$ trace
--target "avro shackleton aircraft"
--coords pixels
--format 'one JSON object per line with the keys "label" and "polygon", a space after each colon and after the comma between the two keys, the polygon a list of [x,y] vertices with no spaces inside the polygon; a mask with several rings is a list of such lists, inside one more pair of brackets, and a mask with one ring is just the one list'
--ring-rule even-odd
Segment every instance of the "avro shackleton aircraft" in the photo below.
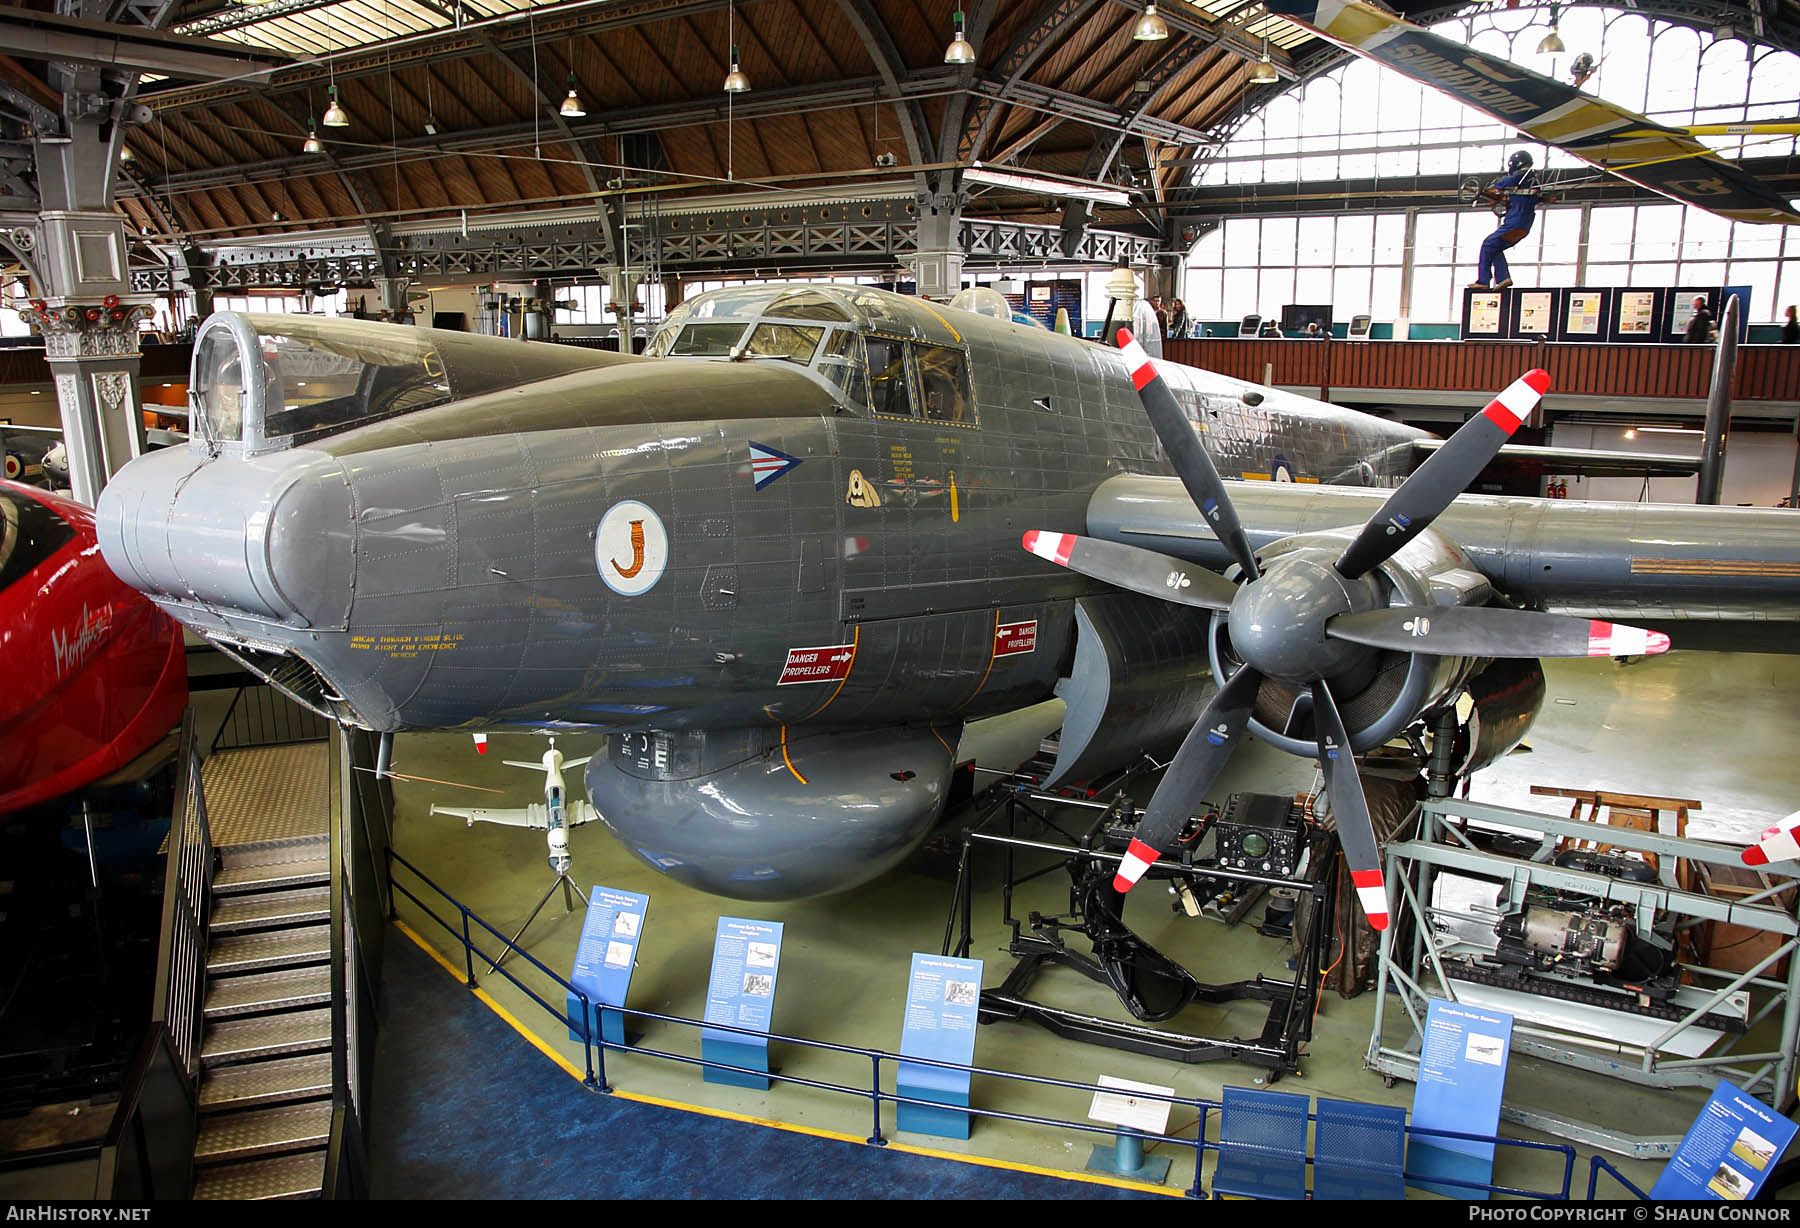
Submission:
{"label": "avro shackleton aircraft", "polygon": [[[659,871],[707,891],[747,899],[797,898],[848,888],[891,868],[924,840],[945,802],[962,724],[1063,694],[1069,706],[1055,778],[1077,779],[1184,736],[1201,710],[1210,674],[1234,680],[1225,725],[1342,765],[1469,692],[1477,701],[1459,764],[1467,772],[1517,744],[1543,696],[1536,663],[1490,659],[1621,650],[1595,618],[1790,619],[1800,615],[1800,537],[1783,511],[1452,497],[1504,434],[1491,406],[1397,492],[1298,482],[1221,482],[1201,470],[1274,472],[1277,452],[1296,478],[1393,483],[1411,469],[1416,432],[1329,407],[1288,409],[1175,364],[1135,363],[1121,350],[855,286],[774,286],[709,292],[672,313],[643,358],[406,327],[308,318],[215,314],[195,342],[191,444],[128,464],[104,491],[97,513],[106,560],[161,606],[311,708],[371,730],[589,727],[602,740],[584,774],[589,797],[622,843]],[[1149,548],[1157,571],[1076,571],[1095,544]],[[1161,812],[1176,815],[1210,770],[1189,755]],[[1085,534],[1081,557],[1048,561],[1021,543]],[[1342,827],[1355,826],[1354,774],[1334,771]],[[1515,607],[1582,616],[1536,627]],[[1374,841],[1346,834],[1360,871]],[[1243,532],[1214,531],[1231,505]]]}

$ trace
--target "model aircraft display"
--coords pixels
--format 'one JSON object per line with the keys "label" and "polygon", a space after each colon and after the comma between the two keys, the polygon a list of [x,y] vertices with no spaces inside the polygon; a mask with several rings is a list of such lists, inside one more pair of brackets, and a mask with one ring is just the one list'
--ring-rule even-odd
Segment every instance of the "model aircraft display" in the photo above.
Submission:
{"label": "model aircraft display", "polygon": [[115,577],[99,555],[89,508],[18,482],[0,481],[0,677],[7,681],[0,699],[0,813],[52,800],[116,771],[152,748],[179,719],[187,699],[185,648],[179,626]]}
{"label": "model aircraft display", "polygon": [[[463,818],[469,826],[481,822],[540,830],[546,833],[549,867],[560,877],[567,875],[572,865],[568,833],[570,828],[584,824],[599,817],[590,803],[578,799],[571,802],[567,798],[563,770],[586,766],[589,757],[567,760],[552,740],[541,761],[503,760],[507,765],[543,773],[545,802],[520,808],[460,807],[432,804],[429,812]],[[486,753],[483,746],[478,753]]]}
{"label": "model aircraft display", "polygon": [[1707,129],[1676,129],[1494,55],[1429,32],[1363,0],[1266,0],[1265,9],[1305,27],[1330,42],[1446,94],[1546,144],[1557,146],[1596,167],[1666,197],[1737,221],[1800,224],[1800,213],[1786,197],[1695,138]]}
{"label": "model aircraft display", "polygon": [[[1325,483],[1393,484],[1410,472],[1419,431],[1243,386],[1168,362],[1151,367],[1217,468],[1297,479],[1227,483],[1243,535],[1229,548],[1168,461],[1122,351],[863,287],[763,286],[708,292],[677,309],[640,357],[347,320],[214,315],[195,344],[193,439],[121,469],[100,498],[101,545],[114,570],[192,628],[317,712],[372,730],[587,727],[604,740],[583,773],[588,796],[615,836],[649,866],[698,888],[743,899],[799,898],[852,887],[890,869],[924,841],[943,808],[964,723],[1062,695],[1068,708],[1052,782],[1083,779],[1186,736],[1218,676],[1250,707],[1243,725],[1278,747],[1310,757],[1328,732],[1344,761],[1474,697],[1455,768],[1470,773],[1518,743],[1544,697],[1539,667],[1493,653],[1550,650],[1512,612],[1556,613],[1603,621],[1800,618],[1800,539],[1781,510],[1453,496],[1440,476],[1400,488],[1406,504],[1377,516],[1391,492]],[[1398,552],[1358,548],[1354,609],[1313,663],[1293,672],[1236,643],[1240,606],[1287,583],[1251,583],[1245,557],[1274,576],[1333,564],[1365,525],[1416,513],[1421,491],[1449,506]],[[1046,563],[1020,545],[1031,529],[1141,547],[1211,573],[1245,569],[1229,610],[1179,604]],[[1319,678],[1343,725],[1339,735],[1312,683]]]}

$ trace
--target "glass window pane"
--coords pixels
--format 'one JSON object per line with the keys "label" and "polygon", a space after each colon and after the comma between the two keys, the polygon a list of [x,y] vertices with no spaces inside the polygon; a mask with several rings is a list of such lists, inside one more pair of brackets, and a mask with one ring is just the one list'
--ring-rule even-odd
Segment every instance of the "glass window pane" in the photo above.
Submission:
{"label": "glass window pane", "polygon": [[1374,255],[1376,263],[1396,265],[1402,263],[1404,257],[1403,246],[1405,231],[1405,216],[1400,214],[1383,214],[1376,218]]}
{"label": "glass window pane", "polygon": [[[1447,267],[1415,268],[1411,307],[1411,320],[1421,322],[1452,322],[1451,309],[1451,291],[1453,270]],[[1459,309],[1455,318],[1460,321]],[[1460,309],[1460,297],[1456,305]]]}
{"label": "glass window pane", "polygon": [[1292,265],[1296,258],[1296,245],[1297,223],[1295,218],[1264,218],[1258,262],[1263,265]]}

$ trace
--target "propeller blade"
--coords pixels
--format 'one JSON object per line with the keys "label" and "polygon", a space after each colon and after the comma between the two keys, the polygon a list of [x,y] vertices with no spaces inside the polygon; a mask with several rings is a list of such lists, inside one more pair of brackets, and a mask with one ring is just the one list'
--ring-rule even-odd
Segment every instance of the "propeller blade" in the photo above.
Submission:
{"label": "propeller blade", "polygon": [[1800,859],[1800,840],[1795,839],[1800,830],[1800,811],[1796,811],[1763,831],[1755,844],[1749,846],[1742,851],[1741,859],[1745,865],[1756,866]]}
{"label": "propeller blade", "polygon": [[1438,517],[1484,468],[1527,417],[1550,384],[1548,373],[1536,368],[1509,385],[1481,413],[1462,426],[1400,486],[1352,542],[1336,565],[1338,571],[1348,579],[1360,578],[1390,557]]}
{"label": "propeller blade", "polygon": [[1313,717],[1337,830],[1360,904],[1372,927],[1378,931],[1386,929],[1389,917],[1380,853],[1348,736],[1329,686],[1321,678],[1312,682],[1314,704]]}
{"label": "propeller blade", "polygon": [[1153,551],[1123,544],[1071,534],[1032,530],[1023,533],[1022,544],[1025,550],[1074,571],[1130,591],[1194,607],[1218,610],[1228,610],[1237,591],[1235,584],[1202,567]]}
{"label": "propeller blade", "polygon": [[1116,334],[1145,411],[1175,470],[1197,508],[1243,570],[1248,581],[1260,575],[1253,552],[1214,463],[1201,444],[1193,426],[1144,350],[1136,342],[1128,330],[1122,329]]}
{"label": "propeller blade", "polygon": [[1670,648],[1667,634],[1621,624],[1503,607],[1448,607],[1395,607],[1338,616],[1326,624],[1327,636],[1378,648],[1431,655],[1518,658],[1656,655]]}
{"label": "propeller blade", "polygon": [[1122,894],[1128,892],[1156,860],[1173,849],[1181,831],[1226,764],[1251,714],[1263,675],[1244,665],[1221,687],[1199,717],[1160,782],[1115,877],[1112,887]]}

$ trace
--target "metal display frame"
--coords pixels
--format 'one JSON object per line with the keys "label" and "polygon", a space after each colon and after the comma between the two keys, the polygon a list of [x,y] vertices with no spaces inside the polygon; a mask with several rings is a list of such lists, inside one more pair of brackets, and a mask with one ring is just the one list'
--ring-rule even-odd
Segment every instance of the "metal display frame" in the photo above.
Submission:
{"label": "metal display frame", "polygon": [[[1002,853],[1002,922],[1012,935],[1006,950],[1016,961],[1001,986],[981,990],[980,1019],[984,1024],[1003,1020],[1035,1022],[1061,1037],[1188,1064],[1230,1059],[1262,1068],[1269,1084],[1300,1069],[1301,1047],[1310,1040],[1317,1001],[1322,991],[1337,901],[1336,842],[1315,832],[1309,849],[1319,877],[1282,877],[1183,861],[1160,862],[1151,873],[1156,878],[1224,880],[1235,885],[1291,888],[1310,898],[1304,930],[1299,939],[1291,981],[1263,976],[1226,984],[1199,983],[1194,1002],[1211,1005],[1250,1000],[1267,1008],[1262,1028],[1251,1038],[1196,1035],[1054,1007],[1027,997],[1033,979],[1054,967],[1066,967],[1104,984],[1096,963],[1040,932],[1037,913],[1023,919],[1014,913],[1015,890],[1026,883],[1089,862],[1115,867],[1123,855],[1101,847],[1104,828],[1118,815],[1118,803],[1065,797],[1028,786],[1002,784],[997,798],[963,834],[956,886],[945,930],[943,954],[967,957],[973,945],[972,853],[977,845],[997,847]],[[1048,818],[1047,810],[1066,807],[1088,812],[1093,819],[1083,834],[1071,836]],[[1032,839],[1017,834],[1021,813],[1070,838],[1068,845]],[[1015,858],[1022,853],[1050,854],[1054,861],[1021,874]],[[1003,814],[1005,832],[987,830]],[[1075,888],[1070,886],[1069,910],[1078,908]]]}
{"label": "metal display frame", "polygon": [[[1396,910],[1414,922],[1385,929],[1380,946],[1375,1014],[1366,1065],[1389,1078],[1417,1079],[1427,1000],[1435,996],[1457,1001],[1457,990],[1440,954],[1457,939],[1434,934],[1428,905],[1437,873],[1449,869],[1507,883],[1507,906],[1520,907],[1530,887],[1559,889],[1629,906],[1644,932],[1658,914],[1675,914],[1684,928],[1713,920],[1778,934],[1784,941],[1745,972],[1688,964],[1681,965],[1698,982],[1718,986],[1646,1045],[1594,1037],[1583,1044],[1568,1034],[1528,1023],[1514,1027],[1512,1050],[1651,1088],[1713,1087],[1723,1078],[1785,1110],[1794,1097],[1800,1012],[1800,918],[1771,899],[1797,886],[1788,876],[1742,900],[1717,899],[1660,883],[1643,883],[1547,864],[1562,837],[1591,840],[1601,833],[1612,847],[1724,866],[1741,864],[1741,850],[1733,846],[1560,818],[1461,799],[1441,798],[1421,802],[1419,836],[1386,849],[1386,880],[1400,892]],[[1636,1158],[1672,1156],[1682,1136],[1634,1136],[1543,1109],[1510,1104],[1501,1109],[1507,1121]],[[1721,1038],[1710,1055],[1690,1059],[1667,1054],[1671,1042],[1740,989],[1753,995],[1744,1034]],[[1542,834],[1534,861],[1480,851],[1459,827],[1467,820]],[[1738,1053],[1734,1049],[1779,1010],[1779,1044],[1769,1052]],[[1411,1027],[1398,1046],[1383,1041],[1391,991]],[[1789,963],[1785,981],[1764,974],[1785,958]],[[1411,936],[1401,951],[1395,951],[1397,933]]]}

